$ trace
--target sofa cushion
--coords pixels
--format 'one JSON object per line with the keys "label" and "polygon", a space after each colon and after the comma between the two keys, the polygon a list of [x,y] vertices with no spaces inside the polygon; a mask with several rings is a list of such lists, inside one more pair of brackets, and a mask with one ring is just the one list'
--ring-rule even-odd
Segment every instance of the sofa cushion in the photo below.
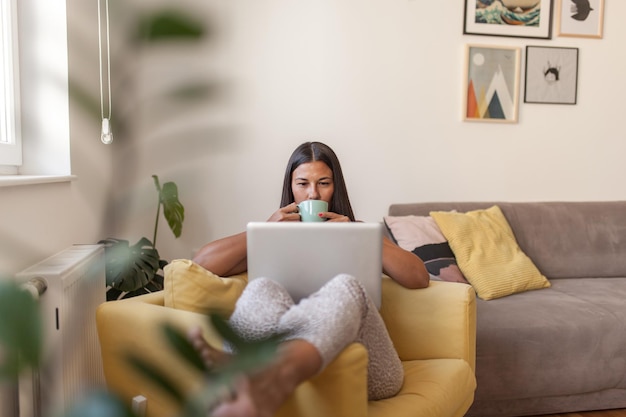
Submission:
{"label": "sofa cushion", "polygon": [[244,274],[226,278],[220,277],[207,270],[193,261],[185,259],[178,259],[170,262],[164,269],[164,305],[168,307],[201,313],[213,313],[228,317],[232,314],[237,300],[241,294],[247,282],[247,274]]}
{"label": "sofa cushion", "polygon": [[393,240],[402,248],[417,255],[424,263],[431,277],[452,282],[468,283],[459,268],[453,253],[446,239],[432,217],[428,216],[385,216],[384,221]]}
{"label": "sofa cushion", "polygon": [[550,283],[540,272],[529,257],[519,248],[514,235],[506,219],[498,206],[494,205],[488,209],[471,211],[466,213],[434,211],[430,213],[447,239],[454,253],[460,268],[466,278],[472,285],[481,299],[488,300],[498,298],[524,291],[549,287]]}
{"label": "sofa cushion", "polygon": [[550,289],[523,293],[491,301],[477,300],[477,362],[476,373],[479,384],[476,397],[491,401],[515,399],[544,398],[595,392],[624,386],[624,376],[626,372],[626,352],[624,345],[626,305],[623,301],[625,278],[601,279],[591,278],[555,279]]}

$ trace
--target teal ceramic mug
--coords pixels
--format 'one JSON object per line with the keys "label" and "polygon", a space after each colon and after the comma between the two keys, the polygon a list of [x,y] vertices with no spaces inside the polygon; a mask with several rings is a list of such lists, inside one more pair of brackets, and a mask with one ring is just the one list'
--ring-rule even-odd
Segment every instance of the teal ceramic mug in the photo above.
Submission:
{"label": "teal ceramic mug", "polygon": [[321,200],[304,200],[298,204],[298,207],[302,222],[322,222],[326,220],[326,219],[319,216],[320,212],[328,212],[328,202]]}

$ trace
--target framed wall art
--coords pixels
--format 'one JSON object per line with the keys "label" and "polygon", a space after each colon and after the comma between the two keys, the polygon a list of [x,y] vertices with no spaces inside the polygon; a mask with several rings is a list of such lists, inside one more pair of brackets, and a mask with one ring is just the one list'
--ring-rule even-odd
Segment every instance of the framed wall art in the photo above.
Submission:
{"label": "framed wall art", "polygon": [[550,39],[552,27],[552,0],[465,0],[464,34],[518,37]]}
{"label": "framed wall art", "polygon": [[521,47],[515,47],[476,45],[466,45],[466,51],[464,93],[463,120],[468,121],[511,123],[516,123],[518,118],[520,63]]}
{"label": "framed wall art", "polygon": [[570,104],[576,104],[577,96],[578,62],[578,48],[547,47],[541,46],[526,46],[526,70],[524,103]]}
{"label": "framed wall art", "polygon": [[557,19],[557,32],[558,36],[593,38],[602,38],[603,34],[604,6],[604,0],[558,0],[556,8]]}

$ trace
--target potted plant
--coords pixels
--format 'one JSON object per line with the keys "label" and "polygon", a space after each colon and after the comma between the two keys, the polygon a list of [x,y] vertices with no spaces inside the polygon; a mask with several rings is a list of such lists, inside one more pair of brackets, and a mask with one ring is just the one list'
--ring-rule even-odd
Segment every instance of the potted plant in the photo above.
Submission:
{"label": "potted plant", "polygon": [[157,175],[152,175],[158,196],[157,210],[152,241],[145,237],[140,238],[138,242],[131,246],[128,240],[109,238],[99,241],[105,248],[105,255],[107,294],[107,301],[121,299],[162,290],[164,278],[161,272],[168,262],[160,258],[156,245],[157,234],[161,210],[162,206],[164,216],[171,230],[176,238],[180,237],[184,220],[184,207],[178,199],[178,186],[173,182],[165,182],[162,187]]}

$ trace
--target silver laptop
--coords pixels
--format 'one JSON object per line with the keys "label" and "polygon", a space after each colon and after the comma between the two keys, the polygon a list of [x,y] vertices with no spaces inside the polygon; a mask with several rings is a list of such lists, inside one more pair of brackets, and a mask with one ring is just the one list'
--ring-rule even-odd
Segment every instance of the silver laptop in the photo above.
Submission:
{"label": "silver laptop", "polygon": [[344,223],[261,222],[252,222],[247,225],[247,259],[249,280],[261,277],[273,279],[284,286],[296,302],[318,290],[329,280],[339,274],[344,273],[351,275],[361,281],[375,305],[380,309],[381,297],[382,252],[382,225],[378,223],[364,223],[360,222]]}

